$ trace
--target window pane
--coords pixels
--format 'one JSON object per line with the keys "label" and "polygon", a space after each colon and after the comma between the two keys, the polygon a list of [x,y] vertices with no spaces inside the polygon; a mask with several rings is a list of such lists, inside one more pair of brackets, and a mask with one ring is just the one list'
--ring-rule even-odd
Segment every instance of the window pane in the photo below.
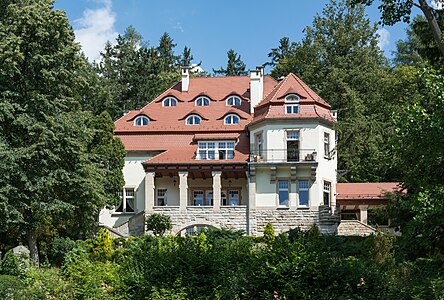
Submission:
{"label": "window pane", "polygon": [[207,145],[206,143],[199,143],[199,149],[206,149]]}
{"label": "window pane", "polygon": [[126,201],[126,212],[134,212],[134,198],[127,198]]}
{"label": "window pane", "polygon": [[308,180],[299,180],[299,187],[300,191],[302,189],[308,189]]}
{"label": "window pane", "polygon": [[224,142],[219,142],[218,145],[219,149],[224,148],[226,147],[226,143]]}
{"label": "window pane", "polygon": [[209,150],[208,153],[208,159],[213,160],[215,159],[215,151],[213,150]]}
{"label": "window pane", "polygon": [[232,150],[228,150],[227,153],[227,157],[225,158],[230,159],[234,159],[234,151]]}
{"label": "window pane", "polygon": [[214,142],[210,142],[206,145],[208,145],[208,149],[214,149],[215,147],[215,143]]}
{"label": "window pane", "polygon": [[204,195],[203,191],[194,191],[193,196],[194,204],[193,202],[194,206],[203,206],[204,202],[203,204],[203,199]]}
{"label": "window pane", "polygon": [[299,205],[302,206],[308,206],[309,198],[309,194],[308,190],[300,190],[299,193]]}
{"label": "window pane", "polygon": [[227,148],[230,149],[234,149],[235,143],[233,142],[228,142],[227,144]]}
{"label": "window pane", "polygon": [[288,191],[288,181],[280,181],[278,182],[279,188],[280,189],[287,189]]}
{"label": "window pane", "polygon": [[234,206],[235,206],[239,205],[239,191],[235,190],[230,190],[229,193],[229,205]]}
{"label": "window pane", "polygon": [[288,190],[284,191],[286,190],[280,190],[279,193],[279,205],[282,206],[288,206],[289,201],[288,196],[289,195]]}
{"label": "window pane", "polygon": [[207,191],[206,195],[205,204],[207,206],[212,206],[213,204],[213,192]]}
{"label": "window pane", "polygon": [[207,159],[206,155],[206,151],[204,150],[199,150],[198,155],[198,159],[205,160]]}
{"label": "window pane", "polygon": [[287,140],[299,140],[299,131],[287,131]]}
{"label": "window pane", "polygon": [[226,150],[220,150],[218,151],[219,157],[220,160],[228,158],[226,156]]}
{"label": "window pane", "polygon": [[323,195],[324,195],[323,199],[324,205],[329,205],[330,199],[330,193],[328,192],[324,192]]}

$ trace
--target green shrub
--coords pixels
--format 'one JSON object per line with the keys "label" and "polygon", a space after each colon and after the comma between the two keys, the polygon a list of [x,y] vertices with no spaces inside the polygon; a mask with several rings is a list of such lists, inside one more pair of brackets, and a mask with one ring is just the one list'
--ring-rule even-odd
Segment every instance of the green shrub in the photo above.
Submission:
{"label": "green shrub", "polygon": [[107,230],[103,228],[101,228],[98,233],[94,241],[94,246],[93,250],[94,256],[97,259],[104,261],[110,259],[112,255],[113,251],[113,239]]}
{"label": "green shrub", "polygon": [[168,231],[172,229],[172,224],[170,216],[161,214],[151,214],[146,220],[147,231],[148,230],[152,231],[154,235],[158,236],[162,236]]}
{"label": "green shrub", "polygon": [[58,269],[42,267],[38,269],[32,268],[29,273],[26,282],[26,290],[25,295],[27,299],[38,300],[67,300],[74,299],[74,291],[70,281],[65,279],[60,273]]}
{"label": "green shrub", "polygon": [[24,289],[25,285],[25,281],[24,280],[19,278],[19,277],[7,275],[0,275],[0,299],[23,299]]}
{"label": "green shrub", "polygon": [[275,236],[275,232],[272,223],[267,223],[264,229],[264,239],[266,243],[270,243],[274,240]]}
{"label": "green shrub", "polygon": [[22,277],[22,278],[26,277],[27,272],[29,271],[30,265],[29,257],[26,255],[18,256],[14,254],[12,250],[9,250],[6,254],[2,261],[0,263],[0,274],[15,276]]}
{"label": "green shrub", "polygon": [[56,266],[61,266],[63,263],[66,254],[76,247],[78,247],[78,244],[74,241],[68,238],[59,237],[55,237],[51,242],[50,249],[48,256],[50,263]]}

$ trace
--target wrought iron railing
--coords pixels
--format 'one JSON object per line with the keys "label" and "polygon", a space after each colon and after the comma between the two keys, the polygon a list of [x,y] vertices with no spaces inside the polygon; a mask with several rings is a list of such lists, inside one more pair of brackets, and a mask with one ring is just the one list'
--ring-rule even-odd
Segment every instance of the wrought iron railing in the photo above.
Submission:
{"label": "wrought iron railing", "polygon": [[268,149],[270,150],[255,151],[250,154],[250,162],[317,162],[317,152],[313,149]]}

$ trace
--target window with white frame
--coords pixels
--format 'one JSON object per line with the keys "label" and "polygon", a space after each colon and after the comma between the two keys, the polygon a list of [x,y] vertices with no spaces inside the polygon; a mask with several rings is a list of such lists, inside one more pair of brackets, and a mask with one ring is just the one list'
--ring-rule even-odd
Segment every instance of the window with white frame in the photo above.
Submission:
{"label": "window with white frame", "polygon": [[329,205],[331,200],[331,182],[325,181],[323,183],[323,204],[325,205]]}
{"label": "window with white frame", "polygon": [[147,116],[141,115],[143,116],[137,116],[134,121],[134,126],[147,126],[149,123],[149,118]]}
{"label": "window with white frame", "polygon": [[298,183],[298,189],[299,203],[299,207],[308,207],[309,203],[309,181],[307,180],[299,180]]}
{"label": "window with white frame", "polygon": [[328,133],[324,133],[324,156],[327,158],[331,157],[330,156],[330,134]]}
{"label": "window with white frame", "polygon": [[226,101],[226,105],[229,106],[240,106],[241,104],[241,99],[237,96],[230,96]]}
{"label": "window with white frame", "polygon": [[287,95],[285,99],[285,113],[288,114],[298,114],[299,112],[299,106],[300,98],[298,95],[294,94],[289,94],[291,95]]}
{"label": "window with white frame", "polygon": [[119,196],[121,200],[120,203],[116,209],[115,212],[127,213],[131,213],[135,212],[135,192],[134,188],[128,188],[124,187],[122,190],[118,192],[118,196]]}
{"label": "window with white frame", "polygon": [[299,161],[300,157],[300,144],[299,140],[300,138],[299,131],[297,130],[290,130],[286,131],[286,143],[287,149],[286,153],[288,162],[295,162]]}
{"label": "window with white frame", "polygon": [[200,97],[198,97],[195,101],[195,106],[208,106],[210,105],[210,101],[209,98],[202,96]]}
{"label": "window with white frame", "polygon": [[235,141],[198,141],[198,151],[196,157],[197,160],[229,160],[234,159],[234,155]]}
{"label": "window with white frame", "polygon": [[263,147],[263,138],[262,133],[259,133],[255,135],[255,152],[254,154],[260,157],[262,157]]}
{"label": "window with white frame", "polygon": [[194,190],[193,193],[192,206],[212,206],[213,204],[213,191],[211,190],[207,190],[201,189],[203,190],[198,189],[200,190]]}
{"label": "window with white frame", "polygon": [[168,205],[167,200],[167,189],[157,189],[157,206],[164,206]]}
{"label": "window with white frame", "polygon": [[239,124],[240,122],[240,117],[238,115],[234,114],[230,114],[226,116],[224,120],[224,124],[229,125]]}
{"label": "window with white frame", "polygon": [[286,180],[279,180],[278,183],[278,194],[279,206],[284,206],[288,207],[289,205],[289,182]]}
{"label": "window with white frame", "polygon": [[162,105],[165,107],[177,106],[177,99],[176,99],[173,97],[168,97],[163,100]]}
{"label": "window with white frame", "polygon": [[189,125],[200,125],[201,123],[201,117],[197,115],[191,115],[186,118],[186,124]]}
{"label": "window with white frame", "polygon": [[236,189],[230,189],[226,190],[222,190],[221,193],[221,204],[224,206],[237,206],[241,204],[240,199],[240,190]]}

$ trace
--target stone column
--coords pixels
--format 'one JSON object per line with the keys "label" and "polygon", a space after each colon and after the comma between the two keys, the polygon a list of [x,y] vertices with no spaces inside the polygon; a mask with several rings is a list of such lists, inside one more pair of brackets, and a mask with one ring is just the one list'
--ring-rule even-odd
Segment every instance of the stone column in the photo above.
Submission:
{"label": "stone column", "polygon": [[188,172],[178,172],[179,178],[179,196],[180,212],[182,213],[186,213],[186,209],[188,201]]}
{"label": "stone column", "polygon": [[220,212],[221,200],[221,187],[222,189],[221,182],[221,171],[214,171],[212,172],[213,184],[213,211],[216,212]]}
{"label": "stone column", "polygon": [[247,178],[248,193],[247,212],[246,216],[247,220],[246,219],[247,229],[247,235],[254,235],[254,233],[256,225],[255,217],[256,199],[256,194],[255,169],[246,172]]}
{"label": "stone column", "polygon": [[152,213],[155,199],[155,172],[146,172],[145,175],[145,205],[144,209],[146,213],[147,212]]}
{"label": "stone column", "polygon": [[360,221],[365,224],[368,224],[368,205],[361,205],[359,206],[360,212]]}

